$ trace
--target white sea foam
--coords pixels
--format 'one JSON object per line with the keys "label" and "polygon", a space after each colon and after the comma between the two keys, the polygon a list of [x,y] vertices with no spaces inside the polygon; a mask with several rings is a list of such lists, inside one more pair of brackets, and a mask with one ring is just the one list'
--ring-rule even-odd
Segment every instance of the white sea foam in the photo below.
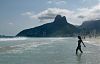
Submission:
{"label": "white sea foam", "polygon": [[89,43],[91,41],[85,41],[83,42]]}
{"label": "white sea foam", "polygon": [[88,51],[84,51],[84,53],[93,53],[95,52]]}
{"label": "white sea foam", "polygon": [[[12,49],[9,50],[8,49],[6,50],[8,53],[23,53],[24,51],[26,51],[26,50],[32,50],[34,48],[42,45],[52,44],[52,43],[58,43],[56,41],[60,42],[59,41],[62,41],[64,38],[47,38],[47,39],[41,38],[40,40],[37,40],[37,39],[31,39],[31,38],[11,38],[11,39],[9,38],[8,40],[6,37],[5,39],[1,39],[0,41],[16,41],[16,40],[25,40],[25,41],[22,41],[22,42],[18,43],[16,45],[12,45],[8,47]],[[4,46],[3,48],[7,49]],[[29,40],[28,42],[27,40]],[[26,41],[27,41],[27,44]],[[22,43],[25,42],[25,43]],[[26,40],[27,39],[27,40]],[[11,43],[11,42],[10,42]]]}
{"label": "white sea foam", "polygon": [[89,44],[95,45],[96,46],[100,46],[100,43],[92,40],[91,41],[89,40],[87,41],[83,41]]}
{"label": "white sea foam", "polygon": [[38,46],[46,44],[46,43],[39,44],[33,43],[30,43],[26,44],[22,44],[13,46],[9,46],[12,47],[16,48],[8,51],[6,52],[8,53],[22,53],[27,50],[30,50],[34,47],[38,47]]}
{"label": "white sea foam", "polygon": [[38,42],[39,41],[35,42],[30,42],[21,44],[10,46],[12,48],[13,47],[15,49],[8,50],[7,53],[22,53],[27,50],[32,50],[32,49],[37,47],[41,45],[44,45],[53,43],[55,43],[51,41],[51,42],[44,41]]}
{"label": "white sea foam", "polygon": [[24,37],[17,37],[13,38],[0,38],[0,41],[11,41],[22,40],[26,40],[28,38]]}

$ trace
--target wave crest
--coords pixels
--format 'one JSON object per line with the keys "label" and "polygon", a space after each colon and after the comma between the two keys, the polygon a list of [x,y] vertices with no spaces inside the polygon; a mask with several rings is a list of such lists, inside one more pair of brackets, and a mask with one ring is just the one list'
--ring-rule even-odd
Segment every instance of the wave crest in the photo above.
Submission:
{"label": "wave crest", "polygon": [[28,38],[24,37],[17,37],[13,38],[0,38],[0,41],[13,41],[22,40],[26,40]]}

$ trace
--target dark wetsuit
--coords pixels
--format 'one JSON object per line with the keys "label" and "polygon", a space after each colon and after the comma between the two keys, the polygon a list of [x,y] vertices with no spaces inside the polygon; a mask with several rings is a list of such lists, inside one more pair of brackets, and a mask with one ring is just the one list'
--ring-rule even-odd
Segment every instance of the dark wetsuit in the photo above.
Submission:
{"label": "dark wetsuit", "polygon": [[77,53],[77,52],[79,49],[82,54],[83,52],[81,49],[81,44],[82,40],[78,40],[78,45],[76,51],[76,55]]}
{"label": "dark wetsuit", "polygon": [[81,44],[82,40],[78,40],[78,48],[81,48]]}

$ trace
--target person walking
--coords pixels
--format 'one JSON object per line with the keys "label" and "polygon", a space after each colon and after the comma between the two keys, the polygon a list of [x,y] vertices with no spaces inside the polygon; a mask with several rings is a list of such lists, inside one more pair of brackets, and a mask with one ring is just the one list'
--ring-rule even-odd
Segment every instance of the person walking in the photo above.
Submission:
{"label": "person walking", "polygon": [[78,51],[79,50],[82,54],[83,52],[81,49],[81,42],[84,46],[85,47],[86,47],[81,38],[81,36],[78,36],[79,41],[78,39],[78,45],[76,49],[76,55]]}

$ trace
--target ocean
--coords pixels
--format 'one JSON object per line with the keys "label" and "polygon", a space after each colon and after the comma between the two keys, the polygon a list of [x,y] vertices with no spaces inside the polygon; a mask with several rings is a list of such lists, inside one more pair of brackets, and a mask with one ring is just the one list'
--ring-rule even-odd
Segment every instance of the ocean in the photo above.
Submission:
{"label": "ocean", "polygon": [[62,38],[58,37],[60,38],[33,38],[21,37],[17,37],[15,38],[0,38],[0,64],[100,64],[100,46],[93,45],[90,41],[84,41],[85,45],[86,43],[86,48],[82,46],[83,53],[82,55],[79,51],[78,55],[75,54],[75,52],[77,45],[77,40],[79,39],[72,37]]}

